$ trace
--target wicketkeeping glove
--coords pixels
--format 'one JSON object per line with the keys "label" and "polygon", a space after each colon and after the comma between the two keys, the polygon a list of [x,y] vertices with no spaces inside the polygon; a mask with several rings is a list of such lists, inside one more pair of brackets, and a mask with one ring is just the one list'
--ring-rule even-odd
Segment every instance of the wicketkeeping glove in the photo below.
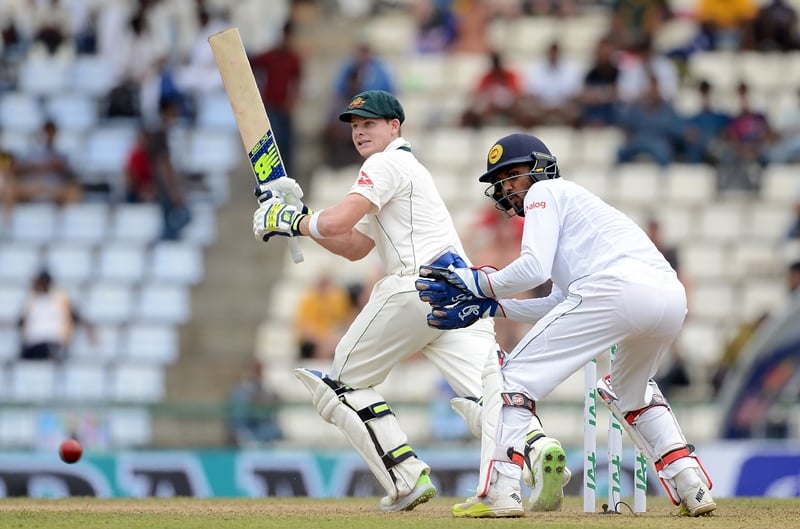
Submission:
{"label": "wicketkeeping glove", "polygon": [[478,299],[485,299],[493,297],[488,271],[493,271],[491,267],[473,268],[446,268],[429,265],[422,265],[419,270],[421,278],[415,282],[415,286],[418,291],[421,300],[429,303],[434,307],[446,307],[462,301],[470,301]]}
{"label": "wicketkeeping glove", "polygon": [[502,308],[496,300],[488,298],[459,302],[449,307],[433,308],[427,317],[427,323],[430,327],[442,330],[449,330],[467,327],[471,325],[480,319],[495,316],[499,309],[504,318],[505,314]]}
{"label": "wicketkeeping glove", "polygon": [[299,210],[295,207],[284,203],[276,198],[271,198],[261,204],[254,214],[253,221],[253,229],[255,237],[260,240],[267,241],[275,235],[292,237],[301,235],[299,231],[299,225],[301,220],[308,215]]}

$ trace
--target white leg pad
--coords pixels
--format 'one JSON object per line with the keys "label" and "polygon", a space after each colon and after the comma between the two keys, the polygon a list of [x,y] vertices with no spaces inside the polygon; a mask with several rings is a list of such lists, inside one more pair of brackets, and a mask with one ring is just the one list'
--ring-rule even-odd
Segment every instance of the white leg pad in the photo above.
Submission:
{"label": "white leg pad", "polygon": [[311,394],[314,407],[325,421],[334,424],[362,457],[373,474],[393,500],[410,493],[421,474],[429,472],[430,468],[417,458],[394,414],[381,396],[371,388],[354,390],[329,379],[319,372],[302,368],[294,369],[295,376],[304,384]]}
{"label": "white leg pad", "polygon": [[657,384],[652,379],[648,381],[647,395],[651,403],[641,410],[624,411],[619,408],[617,398],[610,383],[610,374],[597,381],[597,392],[605,406],[613,413],[634,443],[656,468],[661,482],[671,499],[676,505],[680,503],[672,478],[686,468],[695,468],[704,484],[711,490],[712,485],[711,480],[697,457],[692,454],[694,447],[688,444],[677,421],[666,399]]}
{"label": "white leg pad", "polygon": [[500,446],[497,442],[501,433],[503,406],[515,406],[516,398],[525,399],[521,394],[509,394],[503,392],[503,382],[498,357],[490,355],[484,367],[482,378],[484,397],[481,426],[481,460],[479,472],[479,481],[475,496],[482,497],[488,495],[493,475],[493,470],[496,462],[509,462],[523,467],[522,445],[524,441],[520,438],[520,446]]}
{"label": "white leg pad", "polygon": [[480,439],[482,429],[481,425],[482,419],[482,401],[464,397],[455,397],[450,400],[451,407],[466,423],[470,431],[476,438]]}

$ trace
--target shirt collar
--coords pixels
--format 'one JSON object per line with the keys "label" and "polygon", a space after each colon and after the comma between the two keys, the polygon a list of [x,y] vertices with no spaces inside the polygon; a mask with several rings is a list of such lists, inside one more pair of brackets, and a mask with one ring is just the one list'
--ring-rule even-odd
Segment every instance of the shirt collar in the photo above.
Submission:
{"label": "shirt collar", "polygon": [[402,137],[398,137],[387,145],[387,146],[384,150],[384,152],[395,150],[404,150],[410,152],[411,148],[410,143]]}

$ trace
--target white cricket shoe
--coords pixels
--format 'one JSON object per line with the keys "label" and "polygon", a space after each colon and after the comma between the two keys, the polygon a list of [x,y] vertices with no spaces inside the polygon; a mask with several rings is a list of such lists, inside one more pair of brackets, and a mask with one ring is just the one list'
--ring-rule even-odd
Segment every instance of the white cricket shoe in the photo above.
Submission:
{"label": "white cricket shoe", "polygon": [[491,518],[520,517],[524,516],[524,509],[522,503],[520,491],[512,488],[506,489],[502,491],[497,491],[494,487],[490,487],[488,495],[483,497],[470,497],[465,502],[454,505],[452,510],[454,517],[483,518]]}
{"label": "white cricket shoe", "polygon": [[681,501],[681,512],[690,516],[696,517],[709,514],[717,508],[717,506],[708,488],[700,478],[695,468],[686,468],[677,474],[674,478],[675,489]]}
{"label": "white cricket shoe", "polygon": [[523,478],[532,490],[529,502],[529,509],[535,512],[545,512],[560,511],[563,501],[563,488],[571,478],[571,473],[567,467],[566,455],[559,442],[555,439],[541,435],[530,445],[523,471]]}

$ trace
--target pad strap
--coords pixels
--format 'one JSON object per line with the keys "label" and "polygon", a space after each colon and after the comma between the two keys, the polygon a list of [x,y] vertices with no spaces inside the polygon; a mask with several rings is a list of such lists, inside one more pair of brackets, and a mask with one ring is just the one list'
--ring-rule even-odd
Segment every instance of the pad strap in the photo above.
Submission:
{"label": "pad strap", "polygon": [[378,402],[357,411],[358,416],[364,423],[384,416],[394,414],[390,407],[386,402],[382,401],[383,402]]}
{"label": "pad strap", "polygon": [[655,470],[661,471],[667,466],[681,458],[690,456],[694,452],[694,447],[691,445],[687,445],[670,451],[654,461]]}
{"label": "pad strap", "polygon": [[501,396],[504,406],[509,407],[523,408],[536,415],[536,405],[535,401],[523,393],[519,392],[502,392]]}
{"label": "pad strap", "polygon": [[626,413],[624,417],[626,422],[630,425],[634,425],[637,418],[645,411],[653,407],[662,406],[670,409],[669,405],[665,402],[657,401],[653,400],[648,406],[635,410]]}
{"label": "pad strap", "polygon": [[388,471],[398,464],[411,457],[417,456],[412,447],[408,444],[403,444],[381,456],[382,461]]}

